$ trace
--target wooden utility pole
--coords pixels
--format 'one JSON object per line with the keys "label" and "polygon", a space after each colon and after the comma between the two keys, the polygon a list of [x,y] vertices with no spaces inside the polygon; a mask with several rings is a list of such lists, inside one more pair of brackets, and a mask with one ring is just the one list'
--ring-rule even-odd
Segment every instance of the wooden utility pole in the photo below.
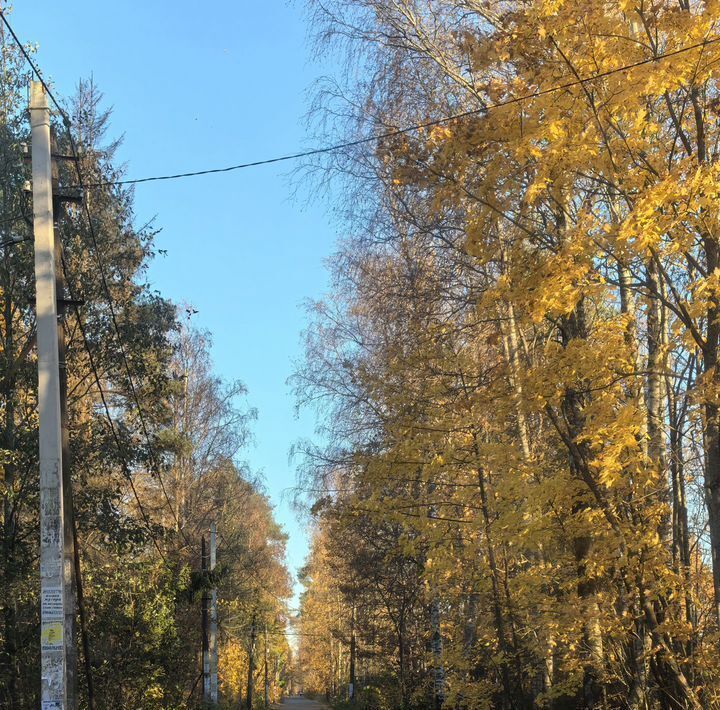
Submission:
{"label": "wooden utility pole", "polygon": [[[218,703],[218,659],[217,626],[218,617],[217,612],[217,590],[214,578],[211,591],[210,611],[209,646],[208,650],[209,654],[210,692],[209,697],[210,702],[213,707]],[[216,540],[217,536],[216,525],[213,521],[210,531],[210,572],[213,576],[216,565]]]}
{"label": "wooden utility pole", "polygon": [[64,536],[62,444],[55,268],[55,243],[53,212],[50,124],[50,115],[46,93],[41,83],[32,81],[30,85],[30,109],[32,137],[32,180],[35,251],[36,305],[38,366],[40,541],[41,640],[41,705],[44,710],[67,710],[65,610]]}

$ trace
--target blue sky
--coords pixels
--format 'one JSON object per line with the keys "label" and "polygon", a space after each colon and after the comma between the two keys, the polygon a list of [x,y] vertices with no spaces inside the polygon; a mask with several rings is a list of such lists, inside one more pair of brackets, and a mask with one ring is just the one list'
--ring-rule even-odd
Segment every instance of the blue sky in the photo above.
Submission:
{"label": "blue sky", "polygon": [[[39,44],[37,60],[61,96],[70,96],[78,80],[92,75],[113,111],[111,135],[125,135],[120,157],[130,178],[187,171],[266,158],[307,147],[303,118],[308,106],[307,92],[318,77],[333,68],[313,62],[302,2],[223,0],[203,4],[181,0],[148,0],[123,3],[75,0],[71,6],[52,0],[17,2],[9,19],[22,40]],[[286,383],[294,360],[301,355],[300,334],[305,322],[302,301],[320,296],[328,285],[323,261],[332,251],[335,238],[326,205],[291,199],[290,164],[226,174],[137,186],[136,207],[139,224],[155,216],[161,231],[156,244],[169,255],[154,262],[149,279],[167,297],[196,307],[195,325],[213,333],[213,355],[219,375],[244,381],[260,417],[254,427],[256,444],[247,454],[252,467],[263,470],[277,516],[289,535],[288,562],[293,570],[302,564],[307,548],[307,533],[281,498],[283,490],[294,485],[294,469],[287,457],[295,439],[313,434],[313,420],[308,414],[296,420],[293,400]]]}

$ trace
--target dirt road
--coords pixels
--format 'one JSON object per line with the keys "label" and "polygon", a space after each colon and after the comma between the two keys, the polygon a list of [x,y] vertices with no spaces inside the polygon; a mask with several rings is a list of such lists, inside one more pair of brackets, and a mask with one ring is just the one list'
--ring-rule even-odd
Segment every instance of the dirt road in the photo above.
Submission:
{"label": "dirt road", "polygon": [[282,704],[273,706],[279,710],[326,710],[327,706],[302,697],[288,697],[290,698],[285,698]]}

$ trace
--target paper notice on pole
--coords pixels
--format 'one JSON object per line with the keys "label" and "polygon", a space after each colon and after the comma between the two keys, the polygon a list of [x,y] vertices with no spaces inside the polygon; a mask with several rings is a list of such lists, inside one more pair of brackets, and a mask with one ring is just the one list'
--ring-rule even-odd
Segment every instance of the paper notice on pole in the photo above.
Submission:
{"label": "paper notice on pole", "polygon": [[63,621],[51,621],[42,623],[41,636],[41,649],[44,651],[51,651],[63,648],[63,635],[64,637]]}
{"label": "paper notice on pole", "polygon": [[41,606],[41,618],[46,621],[56,619],[64,619],[63,608],[63,596],[61,587],[50,587],[42,589]]}
{"label": "paper notice on pole", "polygon": [[62,570],[62,560],[49,560],[51,561],[41,562],[40,565],[40,571],[41,577],[45,578],[50,577],[57,577],[61,574]]}
{"label": "paper notice on pole", "polygon": [[42,710],[63,710],[62,702],[53,700],[43,700],[41,706]]}

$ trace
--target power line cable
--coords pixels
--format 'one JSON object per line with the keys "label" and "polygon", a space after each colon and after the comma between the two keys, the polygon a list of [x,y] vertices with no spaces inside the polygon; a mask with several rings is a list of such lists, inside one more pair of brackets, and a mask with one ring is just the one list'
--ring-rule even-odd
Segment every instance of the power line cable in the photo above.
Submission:
{"label": "power line cable", "polygon": [[[429,121],[342,143],[307,150],[265,159],[217,168],[123,180],[86,184],[85,189],[109,186],[135,184],[156,181],[164,181],[229,172],[329,153],[441,125],[458,119],[480,114],[495,109],[515,104],[588,83],[619,73],[660,61],[719,42],[720,36],[705,39],[692,45],[685,46],[628,64],[584,77],[579,77],[571,81],[494,103],[488,103],[481,107],[453,114]],[[31,68],[43,85],[48,95],[58,110],[66,126],[71,123],[65,111],[51,92],[38,68],[23,46],[7,19],[4,13],[0,8],[0,17],[12,36]]]}
{"label": "power line cable", "polygon": [[192,697],[199,682],[203,677],[203,672],[201,671],[196,677],[192,687],[186,701],[186,707],[192,698]]}
{"label": "power line cable", "polygon": [[25,219],[25,215],[20,214],[9,217],[0,220],[0,225],[10,224],[21,221],[21,220]]}
{"label": "power line cable", "polygon": [[[657,62],[719,42],[720,36],[707,38],[700,42],[679,48],[585,77],[579,77],[568,82],[507,99],[502,101],[486,104],[479,108],[456,113],[436,119],[341,143],[254,161],[241,163],[224,167],[122,180],[91,183],[78,186],[86,189],[173,180],[229,172],[321,155],[391,138],[421,130],[434,127],[463,118],[483,113],[589,83],[619,73]],[[43,85],[48,95],[58,110],[66,127],[69,128],[71,122],[67,114],[47,85],[39,69],[23,46],[7,19],[4,12],[0,9],[0,17],[14,39],[31,68]]]}
{"label": "power line cable", "polygon": [[222,167],[172,174],[89,184],[86,188],[96,188],[108,186],[127,185],[158,181],[164,181],[229,172],[321,155],[391,138],[409,133],[434,127],[460,119],[487,112],[491,110],[523,102],[527,100],[588,83],[622,72],[707,46],[720,41],[720,37],[714,37],[695,44],[674,50],[586,77],[581,77],[572,81],[505,100],[487,104],[477,109],[472,109],[425,122],[350,141],[329,146],[316,148],[271,158]]}
{"label": "power line cable", "polygon": [[43,76],[39,69],[27,51],[5,15],[6,10],[0,7],[0,18],[12,37],[26,61],[42,84],[46,92],[60,113],[64,122],[69,123],[69,119],[45,81]]}
{"label": "power line cable", "polygon": [[[323,638],[330,638],[328,637],[338,636],[332,632],[320,633],[305,632],[282,629],[268,629],[266,633],[270,636],[285,636],[300,637]],[[248,625],[236,627],[224,623],[222,630],[226,633],[233,633],[238,635],[252,631],[252,626]]]}
{"label": "power line cable", "polygon": [[14,238],[1,242],[0,243],[0,247],[14,246],[26,242],[33,240],[29,238]]}

